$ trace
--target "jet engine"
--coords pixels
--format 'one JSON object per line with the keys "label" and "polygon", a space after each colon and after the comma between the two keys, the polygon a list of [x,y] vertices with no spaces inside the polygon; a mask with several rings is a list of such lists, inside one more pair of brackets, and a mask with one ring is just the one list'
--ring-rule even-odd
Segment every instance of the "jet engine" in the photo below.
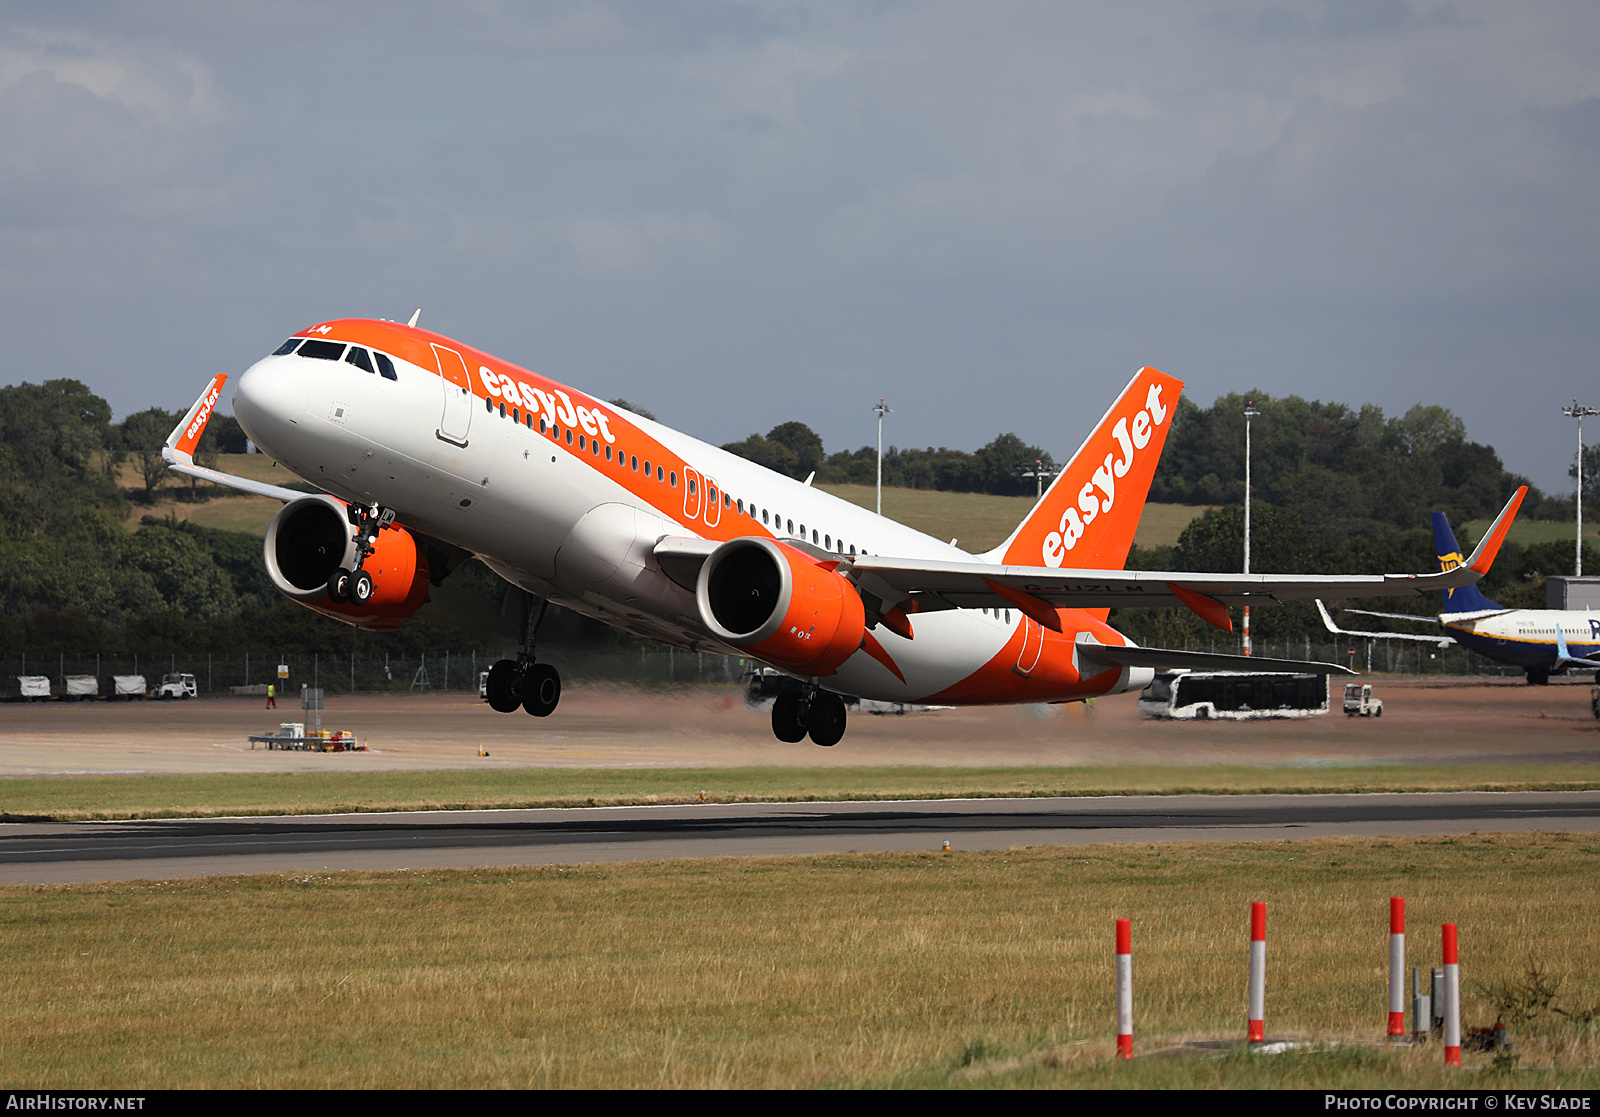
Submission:
{"label": "jet engine", "polygon": [[425,602],[429,584],[429,565],[424,551],[414,536],[403,528],[392,524],[379,532],[375,549],[362,567],[373,580],[373,597],[365,605],[337,604],[328,598],[328,582],[338,568],[353,569],[358,553],[344,503],[327,495],[309,495],[286,504],[272,519],[266,534],[264,548],[267,571],[275,586],[287,597],[331,617],[365,629],[380,631],[396,629]]}
{"label": "jet engine", "polygon": [[864,607],[856,588],[835,570],[836,562],[820,562],[791,546],[763,538],[746,537],[728,541],[716,549],[702,565],[695,590],[701,621],[720,639],[765,661],[811,676],[830,675],[862,645],[866,633]]}

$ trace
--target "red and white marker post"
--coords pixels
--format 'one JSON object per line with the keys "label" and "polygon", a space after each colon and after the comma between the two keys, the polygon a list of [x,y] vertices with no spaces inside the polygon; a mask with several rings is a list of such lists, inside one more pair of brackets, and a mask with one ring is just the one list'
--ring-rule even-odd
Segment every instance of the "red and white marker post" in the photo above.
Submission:
{"label": "red and white marker post", "polygon": [[1247,1040],[1251,1042],[1264,1042],[1264,996],[1265,974],[1265,932],[1266,914],[1264,902],[1253,902],[1251,906],[1251,935],[1249,961]]}
{"label": "red and white marker post", "polygon": [[1461,1067],[1460,998],[1457,927],[1454,923],[1442,924],[1444,975],[1443,1025],[1445,1050],[1445,1066],[1450,1067]]}
{"label": "red and white marker post", "polygon": [[1403,897],[1391,897],[1390,902],[1389,967],[1388,1000],[1388,1036],[1392,1039],[1403,1038],[1405,1034],[1404,1017],[1405,919],[1405,902]]}
{"label": "red and white marker post", "polygon": [[1130,1060],[1133,1056],[1132,1025],[1133,1007],[1131,981],[1131,922],[1127,919],[1116,919],[1115,924],[1116,952],[1116,994],[1117,1040],[1116,1057],[1120,1060]]}

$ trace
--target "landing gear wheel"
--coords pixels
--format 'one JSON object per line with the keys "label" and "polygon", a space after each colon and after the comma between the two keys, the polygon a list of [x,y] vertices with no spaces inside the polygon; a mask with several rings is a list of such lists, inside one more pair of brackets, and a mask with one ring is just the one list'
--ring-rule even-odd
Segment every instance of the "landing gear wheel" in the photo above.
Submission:
{"label": "landing gear wheel", "polygon": [[805,738],[807,730],[806,719],[803,715],[802,695],[796,691],[783,691],[776,697],[772,712],[772,728],[777,739],[786,743],[797,743]]}
{"label": "landing gear wheel", "polygon": [[349,599],[349,591],[352,575],[349,570],[341,567],[334,572],[327,585],[327,594],[330,601],[335,604],[345,604]]}
{"label": "landing gear wheel", "polygon": [[809,735],[816,745],[826,747],[834,746],[843,737],[846,727],[846,711],[844,702],[837,694],[819,693],[813,701],[808,722]]}
{"label": "landing gear wheel", "polygon": [[518,664],[511,660],[502,660],[495,663],[490,669],[485,683],[486,695],[489,704],[496,712],[507,713],[513,712],[522,704],[518,676]]}
{"label": "landing gear wheel", "polygon": [[1534,668],[1528,668],[1526,672],[1527,680],[1527,684],[1538,686],[1548,685],[1550,676],[1550,672],[1546,670]]}
{"label": "landing gear wheel", "polygon": [[541,717],[549,716],[555,709],[559,701],[561,688],[559,673],[549,664],[536,663],[529,667],[524,688],[523,707],[531,715]]}
{"label": "landing gear wheel", "polygon": [[355,573],[348,586],[348,594],[350,602],[358,607],[367,605],[372,599],[374,589],[371,577],[364,569]]}

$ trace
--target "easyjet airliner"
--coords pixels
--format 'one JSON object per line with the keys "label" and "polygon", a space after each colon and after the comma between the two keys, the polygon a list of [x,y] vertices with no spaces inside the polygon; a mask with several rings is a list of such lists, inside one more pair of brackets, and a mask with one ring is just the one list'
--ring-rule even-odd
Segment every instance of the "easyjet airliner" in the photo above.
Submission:
{"label": "easyjet airliner", "polygon": [[846,730],[844,696],[944,705],[1071,701],[1143,688],[1160,668],[1344,671],[1335,665],[1137,647],[1106,623],[1110,606],[1185,607],[1230,632],[1229,606],[1319,597],[1409,595],[1473,584],[1488,570],[1523,495],[1519,489],[1471,557],[1456,568],[1426,575],[1306,576],[1127,571],[1123,568],[1183,384],[1152,368],[1140,369],[1030,514],[997,549],[977,556],[457,341],[417,328],[411,324],[360,319],[329,320],[300,332],[242,373],[234,400],[235,415],[257,447],[323,492],[312,495],[199,467],[191,456],[227,377],[216,375],[169,439],[164,456],[176,471],[285,501],[265,535],[265,566],[280,592],[313,609],[368,629],[394,629],[461,562],[474,556],[526,593],[529,604],[519,656],[493,665],[487,686],[494,709],[550,715],[560,699],[560,674],[536,656],[536,631],[549,601],[671,646],[749,657],[785,671],[803,684],[774,703],[773,730],[781,740],[834,745]]}

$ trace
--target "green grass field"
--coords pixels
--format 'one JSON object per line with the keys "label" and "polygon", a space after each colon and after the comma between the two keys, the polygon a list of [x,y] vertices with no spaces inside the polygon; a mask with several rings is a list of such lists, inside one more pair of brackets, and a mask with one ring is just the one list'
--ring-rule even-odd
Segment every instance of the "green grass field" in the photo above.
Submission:
{"label": "green grass field", "polygon": [[934,767],[630,769],[522,769],[487,772],[451,770],[368,773],[309,773],[29,777],[0,780],[0,821],[205,817],[245,815],[629,805],[697,802],[703,789],[709,802],[850,801],[1075,795],[1389,792],[1438,790],[1533,791],[1600,789],[1600,772],[1594,765],[1471,765],[1407,766],[1376,763],[1326,768],[1279,766],[1124,766],[941,768]]}
{"label": "green grass field", "polygon": [[[1593,917],[1600,844],[1594,836],[1524,834],[1442,839],[1362,839],[708,860],[506,870],[324,873],[0,889],[0,931],[8,958],[0,1007],[0,1067],[7,1085],[32,1089],[655,1087],[1593,1087],[1600,1082],[1600,925]],[[1410,964],[1436,965],[1440,922],[1460,923],[1464,1025],[1487,1025],[1503,1013],[1518,1049],[1511,1060],[1468,1052],[1466,1073],[1444,1071],[1438,1045],[1398,1051],[1384,1046],[1388,896],[1408,898]],[[1183,1041],[1243,1038],[1248,903],[1268,902],[1267,1035],[1302,1037],[1316,1046],[1282,1056],[1181,1050]],[[1113,919],[1133,920],[1136,1052],[1173,1054],[1113,1063]]]}

